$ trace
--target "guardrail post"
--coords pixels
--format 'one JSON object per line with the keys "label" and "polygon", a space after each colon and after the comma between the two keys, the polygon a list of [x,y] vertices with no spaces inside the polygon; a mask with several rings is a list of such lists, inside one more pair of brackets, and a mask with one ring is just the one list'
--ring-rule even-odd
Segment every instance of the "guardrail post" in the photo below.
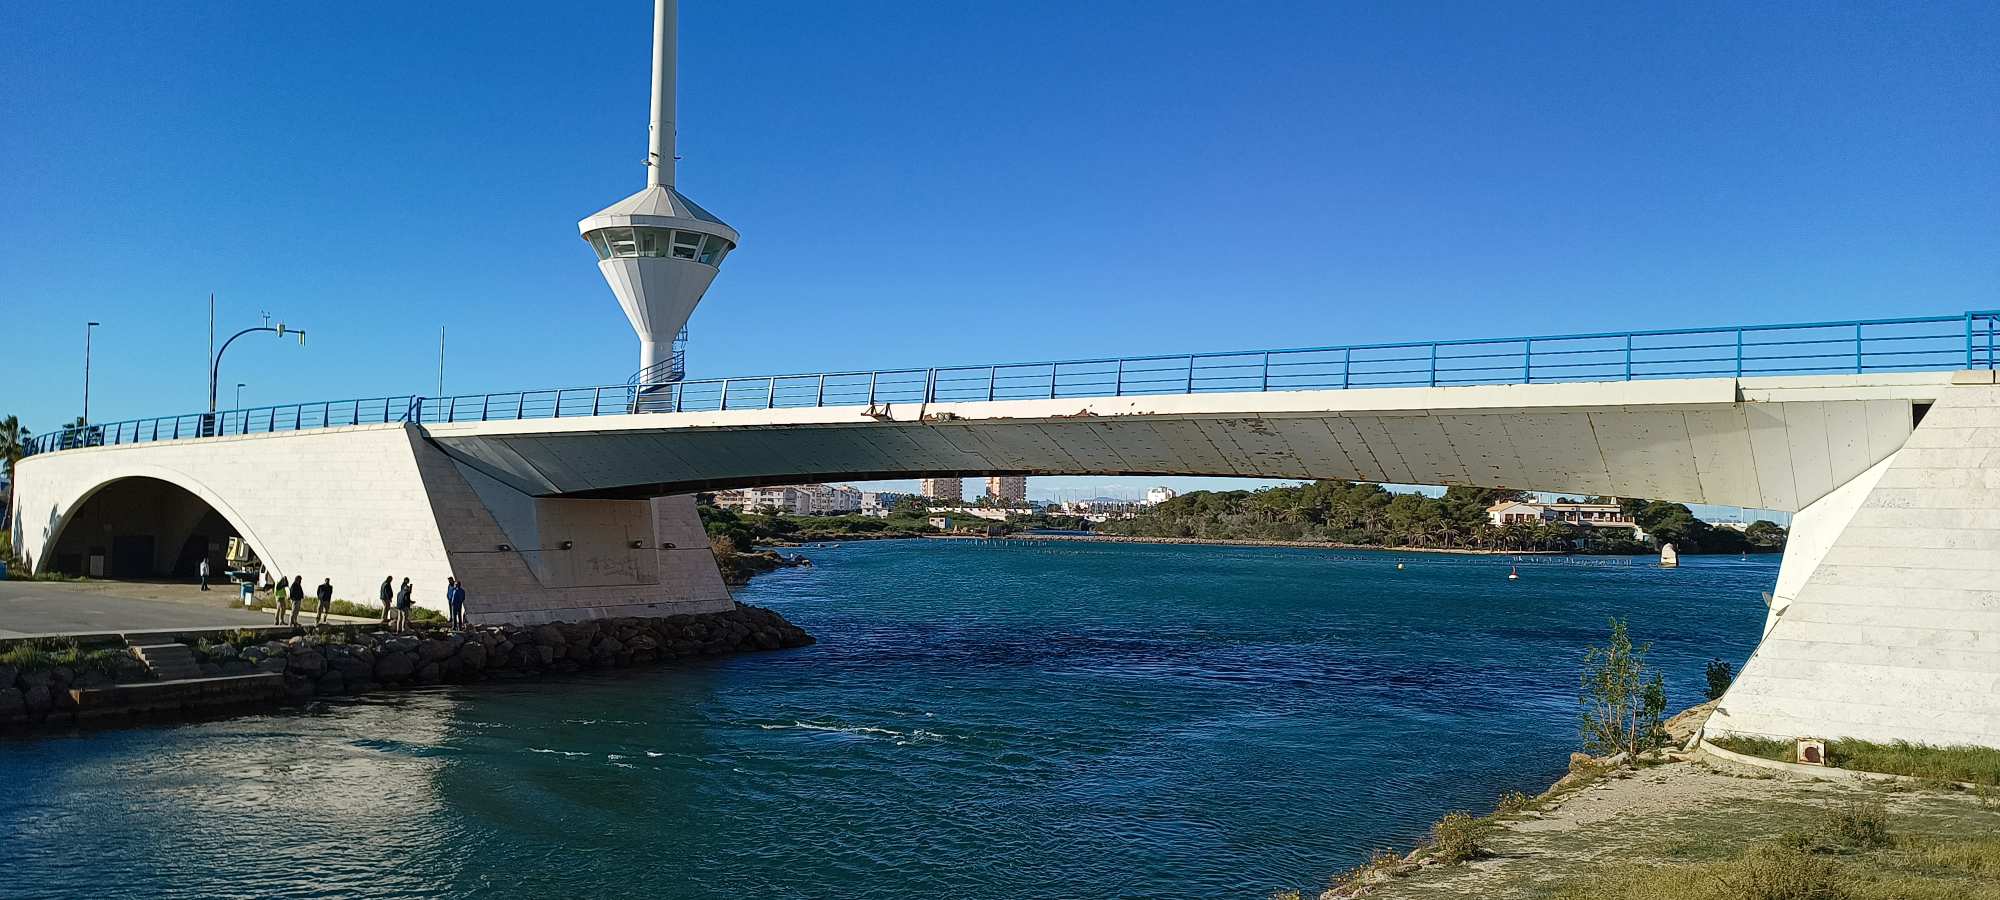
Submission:
{"label": "guardrail post", "polygon": [[1059,363],[1050,363],[1049,396],[1051,400],[1057,398]]}
{"label": "guardrail post", "polygon": [[1855,337],[1855,374],[1861,374],[1864,368],[1863,351],[1863,335],[1862,324],[1858,322],[1854,325]]}
{"label": "guardrail post", "polygon": [[927,369],[924,392],[924,398],[923,402],[927,404],[935,401],[936,381],[937,369]]}
{"label": "guardrail post", "polygon": [[1533,338],[1524,340],[1522,374],[1522,380],[1524,384],[1532,384],[1532,368]]}
{"label": "guardrail post", "polygon": [[1342,390],[1349,389],[1351,382],[1351,364],[1352,348],[1343,348],[1343,357]]}
{"label": "guardrail post", "polygon": [[1263,367],[1260,391],[1268,392],[1269,388],[1269,372],[1271,355],[1268,351],[1263,354]]}
{"label": "guardrail post", "polygon": [[868,406],[872,408],[875,404],[876,400],[877,384],[878,372],[871,372],[870,376],[868,396]]}
{"label": "guardrail post", "polygon": [[[1974,345],[1973,326],[1974,316],[1972,312],[1968,311],[1965,316],[1966,361],[1965,366],[1968,370],[1974,368]],[[1993,364],[1989,354],[1989,367]]]}
{"label": "guardrail post", "polygon": [[271,407],[267,422],[267,433],[275,433],[275,417],[276,407]]}
{"label": "guardrail post", "polygon": [[723,411],[727,411],[728,395],[728,391],[731,379],[725,378],[722,382],[718,410]]}
{"label": "guardrail post", "polygon": [[818,385],[816,393],[815,408],[824,406],[824,400],[826,377],[825,373],[818,376]]}
{"label": "guardrail post", "polygon": [[672,389],[674,399],[673,406],[673,411],[677,413],[681,412],[686,394],[684,384],[676,384]]}
{"label": "guardrail post", "polygon": [[331,427],[330,412],[330,401],[322,404],[322,414],[321,427]]}
{"label": "guardrail post", "polygon": [[1122,385],[1124,365],[1124,359],[1117,360],[1116,378],[1114,388],[1114,396],[1122,396]]}
{"label": "guardrail post", "polygon": [[1744,332],[1739,327],[1735,334],[1736,339],[1735,354],[1735,377],[1740,378],[1743,374],[1744,348]]}
{"label": "guardrail post", "polygon": [[482,402],[481,421],[487,421],[490,413],[490,405],[491,395],[482,395]]}
{"label": "guardrail post", "polygon": [[562,389],[558,389],[554,403],[553,418],[560,418],[561,414],[561,408],[562,396],[564,392]]}
{"label": "guardrail post", "polygon": [[1430,345],[1429,376],[1430,386],[1435,387],[1437,384],[1437,374],[1438,344],[1433,343]]}
{"label": "guardrail post", "polygon": [[767,409],[771,409],[775,408],[775,376],[767,378]]}
{"label": "guardrail post", "polygon": [[1194,391],[1194,380],[1195,358],[1191,353],[1188,357],[1185,379],[1186,379],[1186,388],[1185,393],[1192,394]]}
{"label": "guardrail post", "polygon": [[1633,376],[1633,340],[1632,335],[1628,334],[1625,336],[1624,359],[1624,376],[1625,380],[1632,380]]}
{"label": "guardrail post", "polygon": [[602,387],[600,386],[593,390],[593,402],[591,415],[594,417],[600,414],[601,393]]}
{"label": "guardrail post", "polygon": [[989,366],[988,402],[996,400],[997,366]]}

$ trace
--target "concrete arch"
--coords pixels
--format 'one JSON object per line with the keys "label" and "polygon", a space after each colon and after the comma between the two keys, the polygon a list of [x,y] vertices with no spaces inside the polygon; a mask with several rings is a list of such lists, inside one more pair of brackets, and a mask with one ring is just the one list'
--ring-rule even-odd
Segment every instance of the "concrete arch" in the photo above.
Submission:
{"label": "concrete arch", "polygon": [[126,461],[112,475],[86,487],[62,505],[60,515],[48,526],[39,550],[31,562],[32,571],[47,571],[67,531],[80,515],[91,508],[91,501],[116,486],[137,481],[150,481],[166,484],[187,493],[223,519],[266,565],[275,571],[283,571],[270,553],[270,547],[250,524],[250,520],[205,483],[182,472],[156,465]]}

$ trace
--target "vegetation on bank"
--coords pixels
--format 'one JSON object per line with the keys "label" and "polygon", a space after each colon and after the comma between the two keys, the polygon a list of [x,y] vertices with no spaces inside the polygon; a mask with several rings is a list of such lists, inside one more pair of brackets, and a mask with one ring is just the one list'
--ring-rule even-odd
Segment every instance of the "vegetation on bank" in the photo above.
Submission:
{"label": "vegetation on bank", "polygon": [[[1487,510],[1495,502],[1526,497],[1523,491],[1453,486],[1437,497],[1414,493],[1392,493],[1379,484],[1324,480],[1298,486],[1227,492],[1194,491],[1152,507],[1133,518],[1104,523],[1099,530],[1107,534],[1148,537],[1304,541],[1439,549],[1566,550],[1607,554],[1652,552],[1654,544],[1635,539],[1629,530],[1551,523],[1491,525]],[[1783,548],[1785,529],[1767,521],[1754,522],[1746,531],[1715,527],[1694,517],[1685,505],[1661,501],[1617,500],[1647,533],[1688,553],[1775,552]],[[1592,502],[1613,502],[1608,498],[1586,498]]]}
{"label": "vegetation on bank", "polygon": [[79,672],[99,672],[109,675],[118,673],[132,658],[124,649],[83,650],[74,639],[57,637],[23,639],[0,651],[0,666],[13,668],[21,672],[26,672],[63,667]]}
{"label": "vegetation on bank", "polygon": [[2000,836],[1946,839],[1900,830],[1880,801],[1857,801],[1824,810],[1773,841],[1756,843],[1721,861],[1628,867],[1565,883],[1556,895],[1559,900],[1650,900],[1669,896],[1678,900],[1940,900],[1992,900],[2000,897]]}
{"label": "vegetation on bank", "polygon": [[[1826,764],[1832,767],[1863,772],[1906,776],[1937,782],[1959,782],[2000,788],[2000,749],[1972,746],[1936,746],[1903,742],[1881,743],[1857,740],[1825,740]],[[1796,741],[1731,736],[1708,739],[1710,743],[1729,751],[1782,762],[1796,763]]]}

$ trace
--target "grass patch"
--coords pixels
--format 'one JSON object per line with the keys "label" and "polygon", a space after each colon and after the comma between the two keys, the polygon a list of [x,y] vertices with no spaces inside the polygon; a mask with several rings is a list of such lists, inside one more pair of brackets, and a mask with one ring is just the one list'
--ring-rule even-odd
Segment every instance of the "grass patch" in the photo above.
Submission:
{"label": "grass patch", "polygon": [[[1964,782],[2000,787],[2000,749],[1972,746],[1934,746],[1906,742],[1882,743],[1845,739],[1826,742],[1827,763],[1833,767],[1866,772],[1907,776],[1939,782]],[[1710,740],[1718,747],[1751,756],[1785,762],[1796,762],[1796,742],[1780,740],[1728,736]]]}
{"label": "grass patch", "polygon": [[116,675],[122,663],[132,658],[123,649],[82,650],[72,638],[38,638],[19,641],[0,654],[0,665],[14,666],[23,671],[30,671],[66,667],[79,672],[92,671]]}
{"label": "grass patch", "polygon": [[1629,866],[1574,879],[1557,890],[1557,900],[1778,900],[2000,900],[2000,837],[1986,835],[1971,839],[1950,840],[1892,834],[1890,816],[1879,802],[1860,801],[1822,810],[1776,841],[1755,844],[1724,860],[1652,866]]}

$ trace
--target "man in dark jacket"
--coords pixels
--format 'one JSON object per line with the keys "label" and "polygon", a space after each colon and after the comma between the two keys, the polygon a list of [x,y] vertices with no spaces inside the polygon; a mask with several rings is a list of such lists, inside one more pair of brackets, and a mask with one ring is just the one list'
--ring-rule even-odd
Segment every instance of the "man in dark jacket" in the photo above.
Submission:
{"label": "man in dark jacket", "polygon": [[382,606],[382,616],[381,625],[387,626],[391,623],[392,615],[391,611],[394,595],[393,576],[385,576],[379,590],[379,600]]}
{"label": "man in dark jacket", "polygon": [[333,596],[333,590],[329,578],[326,578],[316,590],[317,608],[317,619],[315,624],[324,625],[329,612]]}
{"label": "man in dark jacket", "polygon": [[394,622],[395,630],[406,632],[411,630],[411,611],[414,604],[412,593],[413,589],[410,580],[406,577],[401,582],[395,597],[395,613]]}

